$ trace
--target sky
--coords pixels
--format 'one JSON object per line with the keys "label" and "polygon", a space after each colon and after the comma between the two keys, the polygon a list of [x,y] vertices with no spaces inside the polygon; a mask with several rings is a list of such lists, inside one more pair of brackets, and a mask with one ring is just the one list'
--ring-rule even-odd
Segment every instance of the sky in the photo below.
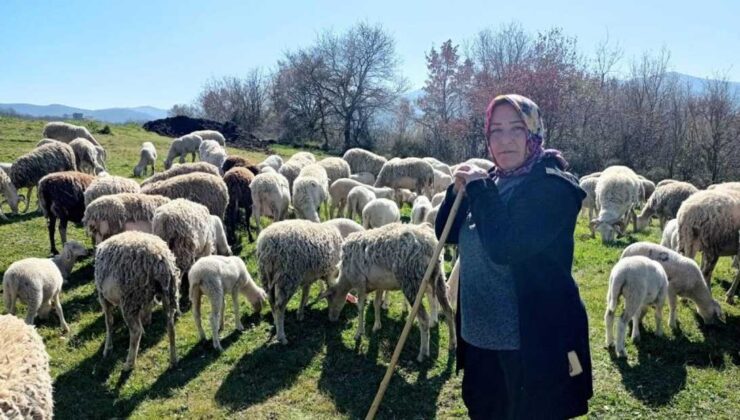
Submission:
{"label": "sky", "polygon": [[426,76],[424,53],[448,39],[461,45],[481,30],[517,21],[531,34],[556,26],[578,39],[580,52],[592,56],[597,44],[608,36],[624,50],[623,67],[647,50],[656,52],[664,46],[671,51],[670,70],[701,77],[710,77],[720,72],[733,81],[740,81],[740,0],[666,1],[642,0],[638,1],[532,0],[525,1],[463,0],[288,1],[200,1],[188,0],[164,1],[0,0],[0,103],[62,104],[90,109],[149,105],[167,109],[176,103],[191,103],[207,79],[227,75],[245,75],[253,66],[271,70],[286,51],[310,45],[322,30],[344,31],[357,22],[379,23],[394,37],[403,73],[414,90],[422,87]]}

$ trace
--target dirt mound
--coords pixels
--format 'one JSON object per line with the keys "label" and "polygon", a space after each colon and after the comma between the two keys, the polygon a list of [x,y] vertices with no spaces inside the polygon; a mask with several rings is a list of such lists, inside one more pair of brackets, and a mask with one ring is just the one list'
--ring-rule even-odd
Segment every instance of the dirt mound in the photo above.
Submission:
{"label": "dirt mound", "polygon": [[269,143],[261,139],[251,133],[246,132],[231,122],[221,123],[211,120],[181,116],[177,116],[168,118],[153,120],[143,124],[143,129],[168,137],[179,137],[198,130],[216,130],[222,133],[229,145],[237,147],[256,149],[266,149]]}

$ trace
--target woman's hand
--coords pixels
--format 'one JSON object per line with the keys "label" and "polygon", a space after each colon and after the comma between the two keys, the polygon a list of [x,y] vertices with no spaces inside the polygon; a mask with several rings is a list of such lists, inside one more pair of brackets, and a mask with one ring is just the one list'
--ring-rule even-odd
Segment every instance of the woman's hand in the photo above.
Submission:
{"label": "woman's hand", "polygon": [[465,185],[473,181],[480,179],[484,179],[488,177],[488,173],[484,170],[476,166],[463,164],[458,167],[453,174],[455,180],[453,190],[456,193],[464,189]]}

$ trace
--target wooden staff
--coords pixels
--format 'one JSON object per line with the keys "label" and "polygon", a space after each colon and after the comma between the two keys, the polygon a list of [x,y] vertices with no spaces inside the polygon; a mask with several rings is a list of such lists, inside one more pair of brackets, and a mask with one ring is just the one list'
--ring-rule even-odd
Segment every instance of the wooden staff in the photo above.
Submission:
{"label": "wooden staff", "polygon": [[452,206],[433,256],[430,260],[411,309],[399,339],[384,377],[375,396],[374,400],[366,416],[365,420],[373,420],[378,410],[388,386],[409,333],[414,320],[420,307],[427,285],[437,263],[458,210],[465,192],[461,190],[457,194]]}

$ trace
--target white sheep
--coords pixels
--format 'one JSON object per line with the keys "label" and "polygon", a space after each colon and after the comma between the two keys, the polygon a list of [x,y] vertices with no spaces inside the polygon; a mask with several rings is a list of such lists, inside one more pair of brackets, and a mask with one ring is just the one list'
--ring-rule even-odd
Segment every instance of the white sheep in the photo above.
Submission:
{"label": "white sheep", "polygon": [[361,172],[359,173],[354,173],[350,175],[350,179],[357,181],[366,185],[373,186],[376,180],[376,176],[369,172]]}
{"label": "white sheep", "polygon": [[[23,196],[19,195],[15,186],[6,172],[0,169],[0,192],[5,199],[0,203],[0,207],[6,202],[9,206],[13,215],[18,214],[18,203],[27,199]],[[1,209],[0,210],[0,220],[8,220]]]}
{"label": "white sheep", "polygon": [[363,183],[349,178],[343,178],[332,182],[329,188],[330,213],[330,217],[338,217],[346,215],[347,199],[350,191],[355,187],[364,185]]}
{"label": "white sheep", "polygon": [[261,229],[261,225],[260,220],[262,216],[271,217],[275,222],[280,221],[286,218],[291,199],[291,195],[288,181],[285,177],[278,173],[262,173],[255,176],[250,185],[252,200],[252,212],[259,236]]}
{"label": "white sheep", "polygon": [[63,285],[77,259],[88,255],[88,251],[80,242],[70,241],[65,244],[61,254],[49,259],[35,258],[28,258],[12,263],[5,272],[3,278],[3,293],[5,308],[11,314],[15,315],[17,298],[27,305],[26,323],[32,325],[37,314],[45,320],[53,305],[61,325],[65,332],[70,332],[69,327],[65,320],[60,299]]}
{"label": "white sheep", "polygon": [[[615,233],[622,235],[630,217],[635,218],[634,209],[639,202],[641,195],[641,183],[635,172],[624,166],[611,166],[604,170],[598,178],[598,182],[595,189],[596,205],[599,209],[599,214],[596,219],[591,220],[590,227],[600,233],[604,243],[613,241]],[[636,231],[636,221],[634,227]]]}
{"label": "white sheep", "polygon": [[683,201],[699,190],[690,183],[676,181],[657,187],[653,193],[649,198],[645,206],[637,218],[637,229],[642,230],[648,226],[651,217],[655,215],[659,217],[661,228],[664,228],[667,220],[675,219],[678,211]]}
{"label": "white sheep", "polygon": [[84,202],[86,207],[96,199],[105,196],[124,193],[138,193],[142,190],[137,182],[128,178],[116,176],[101,176],[95,178],[88,187],[84,190]]}
{"label": "white sheep", "polygon": [[339,179],[344,178],[349,178],[351,171],[349,164],[344,160],[340,158],[336,157],[327,157],[318,162],[319,165],[323,167],[326,171],[330,184]]}
{"label": "white sheep", "polygon": [[678,219],[671,219],[666,223],[662,233],[661,241],[661,245],[665,247],[673,250],[678,251]]}
{"label": "white sheep", "polygon": [[31,199],[33,190],[41,179],[45,176],[54,172],[69,171],[77,170],[74,152],[69,145],[59,142],[54,142],[37,148],[17,158],[10,169],[9,176],[14,186],[18,189],[27,188],[26,199],[26,205],[23,212],[27,212]]}
{"label": "white sheep", "polygon": [[363,185],[364,186],[353,187],[347,197],[347,217],[352,219],[356,213],[361,218],[364,207],[373,199],[378,198],[395,199],[395,192],[392,188],[386,187],[379,188]]}
{"label": "white sheep", "polygon": [[316,222],[320,222],[319,212],[321,204],[327,201],[329,197],[329,181],[325,168],[317,164],[309,164],[302,168],[292,187],[292,203],[296,213],[297,218],[310,220]]}
{"label": "white sheep", "polygon": [[89,140],[82,138],[77,138],[70,142],[69,145],[74,151],[77,169],[83,172],[93,174],[98,174],[105,171],[102,163],[98,159],[98,152],[93,144]]}
{"label": "white sheep", "polygon": [[606,347],[615,345],[613,333],[614,315],[621,295],[625,297],[624,309],[617,323],[616,352],[619,357],[626,357],[625,344],[625,338],[627,323],[632,319],[632,332],[631,337],[634,343],[640,338],[639,326],[648,306],[653,306],[655,310],[656,334],[661,337],[663,333],[662,322],[662,310],[668,290],[668,282],[666,272],[660,264],[644,256],[630,256],[619,260],[612,269],[610,276],[607,297],[607,307],[604,318],[606,326]]}
{"label": "white sheep", "polygon": [[163,196],[135,193],[120,193],[101,197],[91,202],[85,209],[82,223],[88,235],[92,237],[95,243],[99,243],[108,238],[121,232],[134,230],[149,233],[153,232],[151,224],[155,209],[171,200]]}
{"label": "white sheep", "polygon": [[399,159],[395,158],[385,163],[377,177],[375,187],[390,187],[396,189],[404,188],[409,189],[419,194],[432,195],[434,183],[434,168],[427,162],[418,158],[409,158]]}
{"label": "white sheep", "polygon": [[49,122],[44,126],[43,133],[43,137],[60,141],[65,143],[69,143],[76,138],[85,138],[93,144],[100,147],[100,144],[92,135],[86,127],[73,125],[63,122]]}
{"label": "white sheep", "polygon": [[369,172],[375,177],[377,177],[382,167],[387,161],[384,157],[381,156],[360,148],[351,148],[345,152],[342,158],[348,163],[351,168],[351,173]]}
{"label": "white sheep", "polygon": [[150,142],[143,142],[140,151],[140,159],[133,171],[134,176],[138,177],[142,175],[146,175],[147,169],[149,167],[151,167],[151,174],[154,175],[155,171],[155,167],[157,156],[156,147]]}
{"label": "white sheep", "polygon": [[175,158],[179,158],[179,163],[184,163],[187,155],[191,153],[193,163],[195,160],[195,154],[199,152],[199,148],[202,141],[202,137],[195,135],[189,134],[184,136],[174,139],[170,145],[167,156],[164,162],[165,169],[170,169]]}
{"label": "white sheep", "polygon": [[447,175],[452,175],[451,171],[450,166],[442,162],[435,158],[431,157],[424,157],[423,160],[424,160],[431,164],[434,169],[439,171]]}
{"label": "white sheep", "polygon": [[440,205],[438,205],[434,207],[426,214],[425,223],[431,224],[429,225],[434,226],[435,226],[437,214],[438,214],[440,207]]}
{"label": "white sheep", "polygon": [[439,170],[434,169],[434,176],[433,189],[435,194],[446,191],[446,190],[453,181],[452,176]]}
{"label": "white sheep", "polygon": [[264,290],[255,284],[241,258],[237,256],[208,256],[199,259],[190,269],[188,277],[190,284],[189,295],[192,306],[195,323],[201,340],[206,339],[201,322],[201,294],[206,294],[209,298],[212,310],[210,321],[212,332],[213,348],[219,351],[223,351],[219,337],[219,331],[223,328],[225,307],[225,295],[230,294],[232,298],[232,304],[237,331],[244,331],[239,312],[239,293],[243,293],[253,307],[255,313],[259,314],[267,296]]}
{"label": "white sheep", "polygon": [[446,191],[435,194],[432,198],[431,203],[432,207],[436,207],[440,205],[443,202],[446,195]]}
{"label": "white sheep", "polygon": [[172,199],[183,198],[203,205],[207,207],[211,214],[215,215],[223,219],[229,199],[228,188],[223,179],[219,176],[201,172],[194,172],[180,175],[158,182],[148,184],[141,189],[142,193],[153,195],[161,195]]}
{"label": "white sheep", "polygon": [[343,239],[346,239],[350,234],[361,231],[365,230],[360,224],[353,220],[345,218],[336,218],[322,223],[324,224],[336,228],[339,232]]}
{"label": "white sheep", "polygon": [[293,184],[295,180],[299,175],[303,167],[315,163],[315,159],[312,154],[305,152],[299,152],[295,154],[278,169],[278,173],[287,179],[291,192],[293,189]]}
{"label": "white sheep", "polygon": [[378,228],[388,224],[400,221],[400,212],[395,202],[391,200],[382,198],[377,198],[370,201],[362,210],[362,216],[363,228],[368,229]]}
{"label": "white sheep", "polygon": [[190,133],[191,135],[195,135],[199,136],[203,140],[212,140],[217,142],[221,146],[225,146],[226,139],[221,132],[214,130],[198,130]]}
{"label": "white sheep", "polygon": [[273,169],[273,170],[277,172],[283,164],[284,162],[281,156],[277,155],[270,155],[257,165],[257,166],[261,173],[265,168],[269,167]]}
{"label": "white sheep", "polygon": [[217,176],[221,175],[218,168],[211,164],[206,162],[194,162],[192,163],[187,163],[176,165],[162,172],[160,172],[148,178],[141,182],[141,187],[157,182],[172,178],[177,176],[195,172],[201,172]]}
{"label": "white sheep", "polygon": [[203,140],[199,146],[199,152],[200,160],[211,164],[219,168],[219,172],[222,172],[223,165],[227,157],[227,154],[224,148],[215,140]]}
{"label": "white sheep", "polygon": [[394,194],[395,200],[399,208],[402,208],[404,204],[413,205],[414,200],[417,198],[418,194],[409,190],[410,189],[401,189],[395,190]]}
{"label": "white sheep", "polygon": [[424,195],[417,197],[414,201],[411,214],[411,224],[419,224],[423,223],[426,219],[427,213],[432,210],[433,207],[431,201]]}
{"label": "white sheep", "polygon": [[[589,176],[581,178],[578,185],[586,192],[586,197],[583,199],[582,206],[583,213],[586,213],[589,221],[594,219],[595,214],[599,211],[596,205],[596,201],[595,192],[598,181],[598,177]],[[595,229],[590,224],[591,238],[595,238]]]}

